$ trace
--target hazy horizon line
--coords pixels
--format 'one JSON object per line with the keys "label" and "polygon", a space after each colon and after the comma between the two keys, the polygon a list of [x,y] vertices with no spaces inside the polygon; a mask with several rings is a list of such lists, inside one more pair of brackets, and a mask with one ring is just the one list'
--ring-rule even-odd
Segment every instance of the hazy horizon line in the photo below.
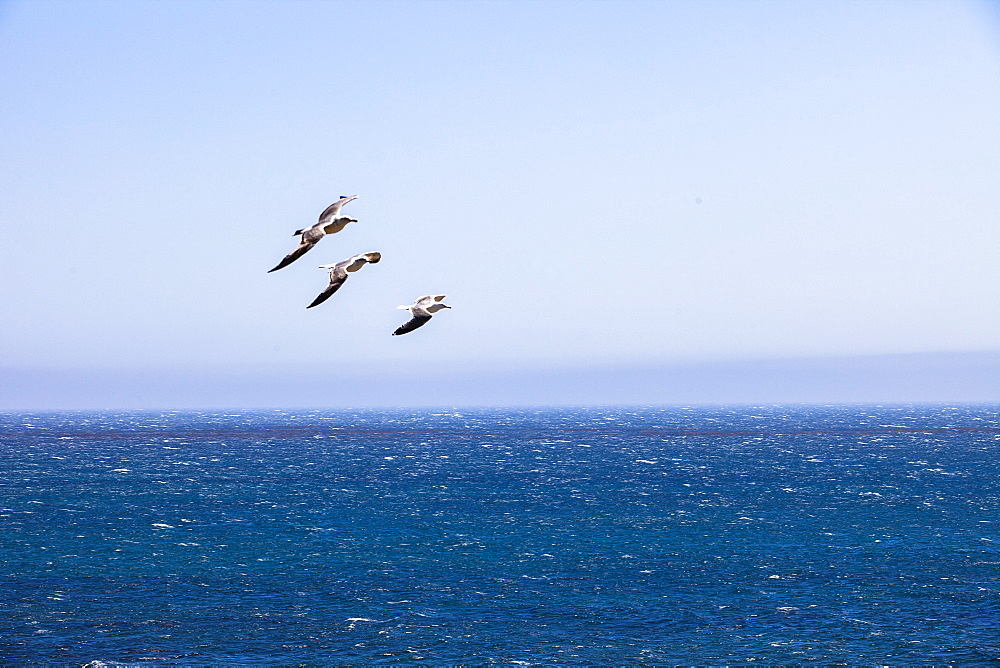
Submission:
{"label": "hazy horizon line", "polygon": [[984,403],[1000,401],[1000,351],[984,351],[775,358],[702,362],[653,362],[541,368],[474,365],[434,370],[410,366],[367,369],[333,367],[283,369],[219,367],[182,368],[78,369],[0,368],[0,410],[229,409],[265,409],[467,407],[596,406],[911,403]]}

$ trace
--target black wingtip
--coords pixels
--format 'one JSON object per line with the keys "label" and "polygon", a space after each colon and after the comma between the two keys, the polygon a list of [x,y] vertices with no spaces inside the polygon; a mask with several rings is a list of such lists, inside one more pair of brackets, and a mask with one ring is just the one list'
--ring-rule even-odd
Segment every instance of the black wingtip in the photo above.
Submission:
{"label": "black wingtip", "polygon": [[330,292],[325,291],[319,295],[306,307],[307,309],[312,308],[321,304],[324,302],[332,295],[334,291]]}

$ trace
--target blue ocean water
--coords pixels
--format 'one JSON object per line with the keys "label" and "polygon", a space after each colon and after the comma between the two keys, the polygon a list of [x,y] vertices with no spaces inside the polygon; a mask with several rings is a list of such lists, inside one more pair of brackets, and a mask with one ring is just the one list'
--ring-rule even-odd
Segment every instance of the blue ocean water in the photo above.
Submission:
{"label": "blue ocean water", "polygon": [[844,406],[812,407],[405,411],[30,413],[0,414],[0,656],[5,664],[380,664],[940,664],[985,665],[1000,661],[1000,412],[997,406]]}

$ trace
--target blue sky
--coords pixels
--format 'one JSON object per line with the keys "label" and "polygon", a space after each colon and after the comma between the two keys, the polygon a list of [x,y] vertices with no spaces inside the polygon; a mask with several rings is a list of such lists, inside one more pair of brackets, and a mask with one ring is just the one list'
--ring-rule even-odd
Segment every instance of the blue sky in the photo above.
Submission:
{"label": "blue sky", "polygon": [[[480,388],[521,373],[528,385],[623,369],[746,369],[761,361],[962,358],[949,372],[960,376],[973,355],[994,366],[1000,339],[1000,10],[987,2],[33,2],[0,4],[0,167],[4,184],[0,231],[0,367],[7,380],[0,407],[46,407],[46,386],[60,385],[58,406],[107,407],[142,404],[131,389],[148,381],[164,385],[147,403],[156,406],[309,403],[289,387],[378,382],[355,400],[389,405],[415,378],[434,379],[425,400],[505,402]],[[291,232],[309,224],[338,194],[360,194],[344,211],[360,219],[283,271],[265,273],[296,244]],[[326,305],[305,309],[327,280],[318,266],[370,250],[383,252],[382,263],[362,269]],[[389,335],[407,315],[393,308],[426,293],[446,293],[453,308],[404,338]],[[684,401],[642,376],[636,401]],[[811,397],[798,380],[774,393],[743,398]],[[341,392],[316,397],[318,406],[347,401]],[[596,380],[590,401],[615,401]],[[1000,385],[987,385],[977,397],[1000,400]]]}

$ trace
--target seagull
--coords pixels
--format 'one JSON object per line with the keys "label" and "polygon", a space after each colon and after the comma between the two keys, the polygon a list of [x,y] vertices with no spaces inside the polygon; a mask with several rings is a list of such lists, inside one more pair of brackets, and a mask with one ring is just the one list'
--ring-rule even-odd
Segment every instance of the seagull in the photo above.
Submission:
{"label": "seagull", "polygon": [[357,222],[356,219],[340,215],[341,208],[347,203],[357,198],[357,194],[352,196],[342,196],[335,202],[326,208],[320,215],[317,223],[307,228],[297,230],[293,235],[301,235],[299,246],[285,257],[280,263],[267,273],[273,272],[290,264],[307,252],[325,235],[338,232],[351,222]]}
{"label": "seagull", "polygon": [[378,263],[381,258],[380,252],[369,252],[356,255],[338,263],[321,265],[320,268],[329,269],[329,284],[323,292],[319,294],[307,308],[311,308],[324,302],[340,288],[348,278],[348,272],[356,272],[367,263]]}
{"label": "seagull", "polygon": [[433,313],[445,308],[452,308],[441,302],[447,295],[428,295],[417,298],[413,304],[408,306],[404,305],[397,306],[397,309],[404,309],[409,311],[413,317],[394,331],[393,335],[401,335],[414,330],[422,326],[431,319]]}

